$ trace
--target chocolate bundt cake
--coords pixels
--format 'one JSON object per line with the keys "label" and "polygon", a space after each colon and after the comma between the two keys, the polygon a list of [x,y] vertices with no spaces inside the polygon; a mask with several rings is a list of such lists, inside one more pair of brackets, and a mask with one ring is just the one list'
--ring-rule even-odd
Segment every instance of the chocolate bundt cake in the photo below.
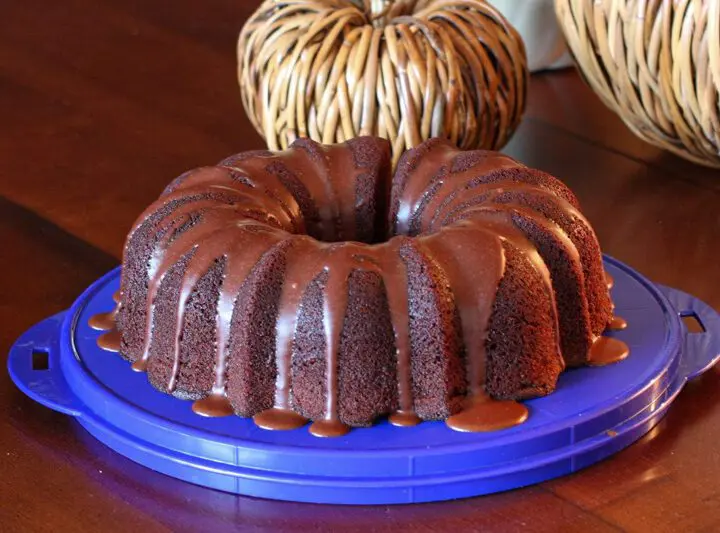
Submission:
{"label": "chocolate bundt cake", "polygon": [[231,156],[215,166],[196,169],[177,178],[141,216],[127,237],[122,268],[120,304],[116,316],[121,355],[145,371],[155,388],[195,402],[194,409],[201,414],[252,416],[262,428],[295,428],[312,419],[312,433],[338,436],[350,426],[367,426],[385,414],[398,425],[442,419],[458,430],[499,428],[521,421],[528,413],[515,401],[549,394],[564,368],[592,363],[591,348],[613,318],[599,245],[572,192],[553,176],[528,168],[499,152],[459,150],[446,140],[432,139],[405,153],[392,177],[388,142],[367,137],[328,147],[300,138],[285,152],[254,151]]}

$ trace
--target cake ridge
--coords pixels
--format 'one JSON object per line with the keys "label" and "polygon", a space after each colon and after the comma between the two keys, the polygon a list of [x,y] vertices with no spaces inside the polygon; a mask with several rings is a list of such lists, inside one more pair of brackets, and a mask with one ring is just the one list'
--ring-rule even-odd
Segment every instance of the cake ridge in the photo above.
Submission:
{"label": "cake ridge", "polygon": [[[451,289],[457,300],[460,315],[461,333],[464,341],[467,384],[470,394],[479,395],[484,393],[485,368],[485,344],[487,336],[487,326],[492,309],[492,303],[500,280],[505,270],[505,256],[500,243],[487,228],[482,227],[480,235],[472,221],[465,221],[448,229],[454,238],[450,239],[427,238],[423,239],[434,252],[437,260],[452,279]],[[459,252],[464,255],[460,261]],[[444,253],[436,253],[438,248]]]}
{"label": "cake ridge", "polygon": [[[486,211],[501,211],[509,213],[514,226],[523,233],[538,251],[542,258],[546,257],[543,244],[537,241],[536,236],[529,233],[527,229],[523,228],[518,218],[523,221],[527,221],[540,227],[543,235],[549,235],[560,245],[559,249],[567,254],[563,261],[557,262],[544,261],[549,270],[553,291],[557,296],[561,291],[561,283],[570,283],[574,292],[577,292],[581,305],[581,309],[573,309],[573,313],[562,313],[561,308],[566,308],[567,302],[556,301],[560,350],[566,365],[575,366],[580,361],[579,356],[588,354],[591,342],[591,338],[579,339],[573,332],[578,321],[582,324],[581,329],[591,331],[587,307],[581,304],[587,299],[585,281],[579,254],[576,246],[564,230],[552,220],[541,216],[534,210],[514,204],[491,204],[475,207],[467,212],[465,216],[471,216],[475,213]],[[566,267],[575,271],[576,279],[568,274],[561,276],[554,276],[560,269]],[[581,344],[583,348],[571,349],[571,345]]]}

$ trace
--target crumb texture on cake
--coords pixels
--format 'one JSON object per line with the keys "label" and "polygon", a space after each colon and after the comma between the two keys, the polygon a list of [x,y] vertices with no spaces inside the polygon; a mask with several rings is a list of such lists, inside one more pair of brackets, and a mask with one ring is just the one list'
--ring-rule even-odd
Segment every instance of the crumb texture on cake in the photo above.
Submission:
{"label": "crumb texture on cake", "polygon": [[315,433],[340,434],[348,427],[368,426],[383,415],[400,424],[449,418],[478,401],[522,400],[551,393],[564,368],[586,364],[593,345],[613,318],[599,244],[573,193],[559,180],[494,151],[460,151],[448,141],[434,138],[405,153],[392,175],[389,144],[380,138],[363,137],[328,147],[303,138],[283,152],[254,151],[231,156],[215,166],[199,168],[177,177],[135,223],[125,243],[117,323],[121,355],[147,371],[152,386],[181,398],[204,401],[220,411],[293,425],[312,419]]}

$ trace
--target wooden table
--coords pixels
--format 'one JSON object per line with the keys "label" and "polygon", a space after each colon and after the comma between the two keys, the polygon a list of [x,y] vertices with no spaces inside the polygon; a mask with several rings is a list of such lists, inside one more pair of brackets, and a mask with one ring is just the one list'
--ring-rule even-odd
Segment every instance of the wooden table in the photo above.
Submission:
{"label": "wooden table", "polygon": [[[118,263],[124,237],[132,221],[172,177],[191,167],[212,163],[231,153],[263,146],[242,111],[235,78],[235,37],[253,7],[239,0],[216,0],[212,2],[129,0],[6,1],[0,16],[0,312],[0,352],[6,353],[13,340],[35,322],[68,307],[85,286]],[[4,371],[0,372],[0,531],[206,531],[355,530],[470,531],[720,531],[720,373],[716,368],[686,387],[665,419],[645,438],[610,459],[577,474],[526,489],[461,501],[410,506],[349,508],[273,502],[233,496],[177,481],[139,466],[96,443],[73,420],[35,404],[15,388]],[[659,282],[685,290],[720,309],[720,173],[695,166],[636,140],[570,70],[533,78],[526,118],[506,151],[522,161],[560,176],[575,190],[606,251]]]}

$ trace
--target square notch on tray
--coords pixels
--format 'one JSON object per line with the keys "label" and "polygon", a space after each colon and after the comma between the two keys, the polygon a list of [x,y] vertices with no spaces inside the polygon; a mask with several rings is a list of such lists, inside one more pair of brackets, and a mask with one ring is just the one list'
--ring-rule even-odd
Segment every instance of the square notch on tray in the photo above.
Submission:
{"label": "square notch on tray", "polygon": [[680,314],[681,319],[685,327],[689,333],[705,333],[706,329],[698,316],[695,312],[689,311],[691,312],[685,312]]}
{"label": "square notch on tray", "polygon": [[33,350],[32,355],[32,369],[35,371],[40,371],[49,370],[49,352],[42,350]]}

